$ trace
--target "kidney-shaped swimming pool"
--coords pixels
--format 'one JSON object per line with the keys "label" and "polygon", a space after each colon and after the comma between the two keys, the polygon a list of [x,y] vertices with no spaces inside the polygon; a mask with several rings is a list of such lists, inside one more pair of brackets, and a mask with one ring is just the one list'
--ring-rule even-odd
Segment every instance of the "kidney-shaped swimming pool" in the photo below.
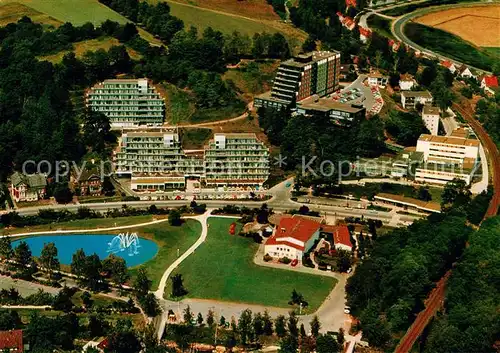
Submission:
{"label": "kidney-shaped swimming pool", "polygon": [[93,235],[89,234],[85,235],[80,234],[64,235],[45,235],[21,239],[12,242],[12,248],[16,247],[21,241],[25,241],[29,245],[33,256],[39,257],[44,246],[44,244],[53,242],[58,250],[58,258],[61,264],[71,265],[73,253],[82,248],[87,256],[96,253],[102,260],[112,254],[122,257],[125,260],[128,267],[136,266],[145,263],[154,257],[158,250],[157,244],[153,241],[139,237],[134,233],[124,233],[119,235]]}

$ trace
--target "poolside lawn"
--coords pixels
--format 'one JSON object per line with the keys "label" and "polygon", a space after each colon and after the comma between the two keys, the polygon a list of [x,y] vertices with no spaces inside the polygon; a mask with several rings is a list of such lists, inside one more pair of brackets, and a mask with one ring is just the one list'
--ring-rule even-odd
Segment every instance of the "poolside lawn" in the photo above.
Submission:
{"label": "poolside lawn", "polygon": [[[55,222],[51,224],[20,228],[0,229],[0,235],[7,234],[14,234],[32,232],[46,231],[67,230],[90,229],[95,228],[97,232],[101,228],[105,228],[119,226],[125,226],[149,222],[153,220],[153,216],[149,215],[143,215],[139,216],[135,216],[110,218],[84,219],[58,223]],[[160,216],[155,217],[160,219]]]}
{"label": "poolside lawn", "polygon": [[[149,277],[152,281],[152,289],[156,291],[160,280],[164,272],[177,258],[177,251],[179,248],[179,254],[183,254],[190,247],[194,244],[201,234],[201,225],[198,221],[192,220],[186,220],[183,225],[179,227],[171,226],[167,222],[138,228],[133,228],[128,231],[137,232],[140,237],[154,240],[157,244],[159,248],[157,255],[142,265],[147,269]],[[132,268],[130,271],[132,278],[136,275],[138,268]]]}
{"label": "poolside lawn", "polygon": [[[305,274],[286,270],[261,267],[253,263],[253,257],[258,248],[258,244],[254,243],[252,239],[229,235],[228,231],[230,224],[236,219],[220,218],[211,217],[208,222],[209,228],[207,240],[196,251],[183,262],[175,272],[183,275],[185,288],[189,291],[188,297],[219,300],[288,308],[292,308],[288,304],[293,288],[303,294],[305,299],[309,302],[309,313],[316,310],[335,285],[336,280],[330,277]],[[170,286],[166,287],[166,297],[170,296]]]}

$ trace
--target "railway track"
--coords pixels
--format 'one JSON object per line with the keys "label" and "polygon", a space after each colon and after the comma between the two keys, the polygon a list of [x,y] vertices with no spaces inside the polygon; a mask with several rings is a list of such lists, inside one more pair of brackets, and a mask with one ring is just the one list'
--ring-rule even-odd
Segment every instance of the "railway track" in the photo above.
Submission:
{"label": "railway track", "polygon": [[[500,153],[496,145],[484,128],[474,117],[475,113],[473,108],[468,103],[463,106],[453,102],[452,108],[460,113],[463,117],[471,126],[482,143],[489,161],[492,178],[494,193],[484,218],[485,219],[496,216],[498,214],[500,202]],[[418,314],[415,320],[399,343],[394,353],[408,353],[431,319],[442,305],[445,298],[446,283],[451,273],[451,269],[440,279],[435,288],[431,293],[425,303],[425,309]]]}

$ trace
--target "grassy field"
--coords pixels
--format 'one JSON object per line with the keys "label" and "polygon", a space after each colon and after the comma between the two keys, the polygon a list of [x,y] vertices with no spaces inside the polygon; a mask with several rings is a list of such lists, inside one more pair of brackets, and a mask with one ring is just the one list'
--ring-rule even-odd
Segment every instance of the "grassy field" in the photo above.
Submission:
{"label": "grassy field", "polygon": [[18,228],[0,229],[0,234],[12,234],[43,231],[88,229],[95,228],[105,228],[119,226],[126,226],[136,224],[149,222],[153,220],[152,215],[144,215],[142,216],[137,216],[113,218],[86,219],[67,222],[55,223],[46,225],[42,225],[30,227]]}
{"label": "grassy field", "polygon": [[199,149],[203,149],[203,147],[213,134],[212,130],[207,128],[181,128],[182,134],[182,145],[183,149],[188,150]]}
{"label": "grassy field", "polygon": [[491,56],[496,56],[494,57],[500,58],[500,47],[483,47],[482,50],[483,50]]}
{"label": "grassy field", "polygon": [[[269,33],[281,32],[287,37],[292,48],[298,48],[307,37],[306,33],[289,25],[275,19],[264,19],[257,15],[252,15],[251,11],[242,11],[235,13],[237,6],[240,6],[237,1],[220,0],[209,0],[200,7],[202,0],[197,1],[187,0],[188,1],[176,2],[167,1],[170,7],[173,15],[183,20],[186,28],[193,26],[198,28],[200,32],[207,27],[211,27],[226,34],[230,34],[235,31],[252,36],[256,33],[266,32]],[[151,3],[156,3],[162,0],[147,0]],[[251,0],[257,2],[264,2],[261,0]],[[260,9],[258,13],[263,13]]]}
{"label": "grassy field", "polygon": [[265,0],[247,0],[243,1],[227,0],[177,0],[173,1],[168,1],[169,5],[175,2],[177,3],[186,4],[218,11],[225,12],[241,16],[264,20],[279,20],[280,18],[274,11],[271,5]]}
{"label": "grassy field", "polygon": [[166,116],[169,123],[174,124],[178,124],[182,122],[189,122],[196,110],[194,99],[189,92],[184,91],[173,85],[168,83],[162,85],[165,92],[164,96],[166,97]]}
{"label": "grassy field", "polygon": [[381,35],[382,35],[388,38],[394,39],[394,36],[392,35],[391,28],[391,20],[375,15],[373,15],[368,18],[367,23],[370,28],[373,29]]}
{"label": "grassy field", "polygon": [[[149,277],[152,281],[152,286],[153,290],[157,289],[160,280],[164,272],[177,258],[177,249],[179,249],[179,254],[183,254],[190,246],[194,244],[201,234],[201,225],[198,221],[192,220],[187,220],[182,226],[178,227],[170,226],[167,222],[159,224],[132,229],[129,231],[139,233],[141,237],[147,238],[155,241],[159,245],[159,250],[156,256],[149,261],[143,264],[147,269]],[[137,271],[137,267],[129,270],[133,278]]]}
{"label": "grassy field", "polygon": [[4,0],[3,3],[20,3],[30,7],[37,11],[44,13],[62,22],[70,22],[76,25],[81,25],[87,22],[91,22],[98,25],[108,19],[124,24],[128,21],[124,17],[105,6],[101,4],[96,0],[18,0]]}
{"label": "grassy field", "polygon": [[[107,51],[113,46],[117,46],[122,44],[115,38],[105,37],[73,43],[73,51],[78,58],[82,58],[86,51],[96,51],[99,49],[103,49]],[[54,63],[60,62],[65,54],[71,51],[62,51],[56,54],[40,57],[38,58],[41,60],[45,60]],[[132,59],[137,60],[141,58],[141,55],[132,49],[127,47],[127,52]]]}
{"label": "grassy field", "polygon": [[246,103],[240,100],[234,100],[230,105],[222,107],[212,108],[206,108],[198,109],[193,115],[189,121],[193,123],[198,123],[216,121],[226,119],[234,118],[239,116],[244,113],[246,109]]}
{"label": "grassy field", "polygon": [[[123,24],[129,21],[120,14],[101,4],[96,0],[6,0],[2,0],[3,3],[10,5],[14,4],[17,6],[20,4],[28,7],[32,9],[25,11],[34,11],[39,14],[42,13],[42,20],[45,16],[53,20],[56,26],[62,22],[70,22],[75,25],[81,25],[87,22],[91,22],[95,25],[99,25],[107,19]],[[152,44],[158,45],[162,44],[159,40],[155,39],[153,35],[139,28],[138,28],[140,36]]]}
{"label": "grassy field", "polygon": [[[227,301],[266,305],[287,308],[291,293],[295,289],[302,294],[309,303],[309,312],[316,310],[336,283],[335,279],[330,277],[312,275],[294,272],[283,269],[275,269],[258,266],[253,263],[253,257],[259,245],[252,240],[237,236],[230,236],[228,232],[229,226],[235,220],[226,218],[209,218],[209,233],[206,241],[189,257],[180,265],[176,272],[182,274],[184,278],[184,285],[189,292],[188,296],[193,298],[214,299]],[[170,287],[165,294],[170,296]]]}
{"label": "grassy field", "polygon": [[262,93],[271,89],[272,85],[272,81],[279,66],[279,61],[269,61],[261,63],[252,62],[245,64],[238,68],[234,69],[229,69],[224,75],[224,80],[231,80],[235,85],[239,92],[243,94],[245,98],[249,101],[253,100],[254,95]]}
{"label": "grassy field", "polygon": [[416,23],[412,22],[406,24],[404,31],[408,38],[421,46],[459,61],[490,71],[496,59],[487,53],[458,37],[450,33],[441,30]]}
{"label": "grassy field", "polygon": [[44,13],[34,10],[34,9],[19,3],[11,3],[7,3],[1,6],[0,7],[0,26],[4,26],[10,23],[16,22],[25,15],[31,18],[33,22],[39,23],[44,25],[48,25],[56,27],[60,25],[62,22],[55,19],[56,18],[51,17]]}

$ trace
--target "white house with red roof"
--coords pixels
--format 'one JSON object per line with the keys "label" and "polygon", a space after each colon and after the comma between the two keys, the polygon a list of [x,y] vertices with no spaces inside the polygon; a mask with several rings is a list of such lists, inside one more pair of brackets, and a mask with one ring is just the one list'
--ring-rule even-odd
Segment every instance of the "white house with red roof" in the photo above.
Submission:
{"label": "white house with red roof", "polygon": [[343,26],[350,30],[351,31],[355,28],[356,24],[354,20],[350,17],[349,16],[345,16],[340,12],[338,12],[336,13],[339,18],[339,19]]}
{"label": "white house with red roof", "polygon": [[493,75],[487,75],[482,78],[481,83],[481,88],[485,90],[485,92],[489,93],[490,94],[495,94],[495,90],[497,90],[499,86],[497,77]]}
{"label": "white house with red roof", "polygon": [[441,62],[441,65],[448,69],[453,75],[457,70],[457,66],[456,68],[455,64],[448,60]]}
{"label": "white house with red roof", "polygon": [[370,29],[362,27],[363,26],[358,26],[360,34],[360,40],[364,43],[366,43],[368,39],[372,36],[372,32]]}
{"label": "white house with red roof", "polygon": [[347,225],[335,225],[337,226],[329,225],[324,225],[322,228],[321,233],[325,233],[330,234],[330,237],[327,236],[327,239],[331,238],[333,241],[333,245],[337,250],[341,250],[352,251],[353,245],[351,241],[351,236]]}
{"label": "white house with red roof", "polygon": [[291,216],[286,215],[282,217],[276,226],[272,235],[265,243],[265,253],[272,257],[279,258],[287,257],[292,260],[298,259],[300,262],[304,253],[311,249],[315,242],[319,237],[321,226],[321,222],[297,215]]}

